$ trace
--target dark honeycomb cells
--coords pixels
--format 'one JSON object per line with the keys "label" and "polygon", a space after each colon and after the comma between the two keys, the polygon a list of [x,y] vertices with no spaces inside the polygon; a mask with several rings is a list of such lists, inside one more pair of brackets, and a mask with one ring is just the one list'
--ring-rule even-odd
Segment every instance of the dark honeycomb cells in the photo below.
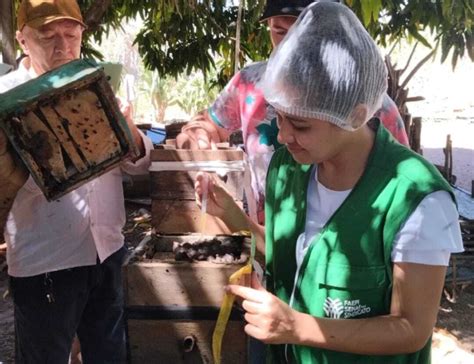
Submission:
{"label": "dark honeycomb cells", "polygon": [[216,238],[203,240],[193,243],[186,242],[182,243],[174,243],[173,250],[176,261],[203,261],[213,259],[213,258],[224,257],[229,260],[240,260],[243,248],[243,238],[239,236],[230,236],[221,240]]}

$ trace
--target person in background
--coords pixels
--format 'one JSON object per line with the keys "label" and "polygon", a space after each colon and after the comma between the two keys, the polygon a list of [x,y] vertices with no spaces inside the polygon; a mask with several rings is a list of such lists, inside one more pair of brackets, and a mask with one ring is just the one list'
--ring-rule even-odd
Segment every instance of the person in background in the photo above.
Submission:
{"label": "person in background", "polygon": [[[183,127],[181,134],[177,136],[177,144],[179,148],[202,149],[215,148],[216,143],[226,141],[230,133],[237,130],[242,131],[245,150],[248,157],[251,174],[251,185],[255,201],[247,201],[256,204],[257,219],[260,224],[264,222],[264,203],[265,179],[269,162],[275,150],[279,148],[280,144],[277,139],[276,113],[274,108],[266,101],[258,84],[267,67],[267,62],[258,62],[249,65],[238,72],[233,77],[211,107],[193,118],[189,124]],[[266,6],[260,21],[266,21],[269,27],[271,40],[274,48],[280,43],[305,7],[314,2],[321,2],[326,0],[267,0]],[[377,114],[385,126],[400,143],[408,146],[408,140],[403,121],[394,102],[385,94],[381,107]]]}
{"label": "person in background", "polygon": [[[247,334],[268,344],[269,363],[335,364],[354,363],[430,363],[431,338],[450,254],[463,250],[455,198],[449,185],[434,167],[421,156],[398,143],[374,115],[383,101],[387,85],[387,70],[374,42],[352,11],[342,4],[321,2],[312,4],[305,9],[280,45],[273,51],[260,85],[266,100],[276,110],[278,122],[278,141],[284,146],[274,153],[269,169],[266,184],[265,233],[266,261],[266,288],[253,276],[251,288],[232,284],[225,289],[241,298],[247,324],[245,330]],[[197,183],[198,198],[202,193],[202,185]],[[214,201],[208,199],[208,209],[212,210]]]}
{"label": "person in background", "polygon": [[[0,156],[2,163],[0,178],[3,192],[5,187],[10,189],[10,198],[14,199],[8,215],[4,233],[7,246],[7,259],[11,293],[13,297],[16,340],[16,363],[68,363],[72,342],[76,332],[80,341],[83,363],[122,363],[126,361],[125,331],[121,266],[126,250],[121,230],[125,222],[125,216],[122,186],[122,171],[133,174],[146,172],[149,164],[149,152],[153,147],[151,141],[142,134],[133,123],[127,105],[122,105],[122,111],[141,154],[137,159],[123,162],[121,166],[85,184],[54,202],[48,202],[37,185],[14,161],[12,152],[3,133],[0,133]],[[79,7],[75,0],[23,0],[18,8],[16,38],[27,57],[23,58],[17,70],[0,78],[0,94],[14,87],[80,57],[82,34],[85,28]],[[3,160],[15,174],[4,174]]]}

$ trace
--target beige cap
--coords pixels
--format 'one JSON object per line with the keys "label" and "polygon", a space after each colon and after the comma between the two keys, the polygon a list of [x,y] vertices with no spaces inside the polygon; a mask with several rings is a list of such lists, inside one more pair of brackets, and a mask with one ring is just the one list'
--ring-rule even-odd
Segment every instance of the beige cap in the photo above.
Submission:
{"label": "beige cap", "polygon": [[23,0],[20,5],[17,16],[17,24],[18,30],[22,30],[25,25],[27,25],[33,28],[37,28],[57,20],[68,19],[76,21],[86,27],[83,21],[80,9],[76,1],[77,0]]}

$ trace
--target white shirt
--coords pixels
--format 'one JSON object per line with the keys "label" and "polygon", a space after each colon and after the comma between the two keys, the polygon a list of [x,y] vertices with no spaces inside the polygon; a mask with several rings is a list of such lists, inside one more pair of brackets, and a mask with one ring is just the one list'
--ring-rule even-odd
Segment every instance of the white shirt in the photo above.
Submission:
{"label": "white shirt", "polygon": [[[459,222],[459,217],[456,207],[449,194],[445,191],[438,191],[430,194],[425,197],[410,216],[395,237],[393,244],[391,258],[393,262],[406,262],[431,265],[439,265],[448,266],[450,254],[464,251]],[[300,266],[306,253],[308,247],[330,218],[349,195],[352,190],[340,191],[334,191],[327,188],[317,180],[317,168],[313,168],[314,173],[308,187],[308,199],[305,232],[299,236],[296,246],[297,265]]]}
{"label": "white shirt", "polygon": [[[27,277],[58,270],[96,264],[97,257],[102,261],[121,248],[124,240],[121,230],[126,221],[122,185],[122,171],[131,174],[147,173],[149,165],[149,154],[153,146],[151,140],[142,135],[147,155],[134,163],[129,161],[123,162],[120,168],[116,168],[70,192],[56,201],[48,202],[31,176],[17,194],[8,218],[5,230],[5,237],[7,245],[8,274],[15,277]],[[28,58],[21,62],[19,69],[0,78],[0,94],[35,77],[28,63]]]}

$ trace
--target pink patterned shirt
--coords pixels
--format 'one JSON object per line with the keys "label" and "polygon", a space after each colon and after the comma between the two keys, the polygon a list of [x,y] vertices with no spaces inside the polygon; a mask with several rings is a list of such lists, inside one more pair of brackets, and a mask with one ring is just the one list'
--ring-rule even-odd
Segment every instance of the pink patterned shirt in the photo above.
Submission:
{"label": "pink patterned shirt", "polygon": [[[257,62],[246,67],[237,73],[233,77],[208,111],[211,118],[217,125],[231,131],[242,130],[245,150],[249,159],[252,175],[252,186],[253,192],[257,199],[257,209],[259,222],[263,223],[264,219],[263,212],[266,174],[272,154],[280,145],[277,140],[278,130],[276,123],[276,110],[266,102],[261,91],[257,86],[266,68],[267,62]],[[375,115],[401,144],[408,145],[408,138],[402,120],[395,103],[386,94],[382,107]]]}

